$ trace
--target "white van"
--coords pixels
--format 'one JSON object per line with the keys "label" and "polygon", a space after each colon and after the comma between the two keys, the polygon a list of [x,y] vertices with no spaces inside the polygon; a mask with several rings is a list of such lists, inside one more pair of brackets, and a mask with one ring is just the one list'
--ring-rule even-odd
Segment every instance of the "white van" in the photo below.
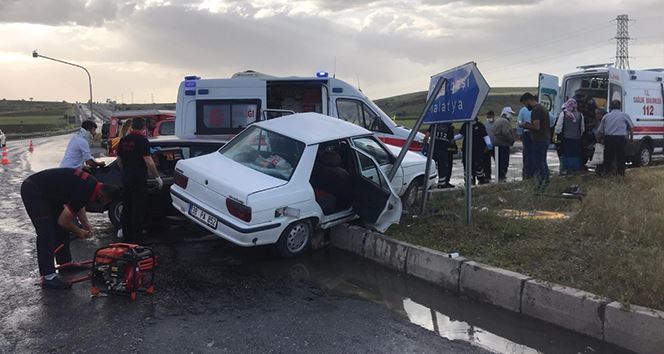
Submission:
{"label": "white van", "polygon": [[[360,91],[343,81],[335,78],[331,78],[324,72],[317,73],[315,77],[290,77],[280,78],[252,71],[245,71],[234,75],[228,79],[201,79],[195,76],[187,76],[179,87],[176,108],[176,136],[187,139],[203,136],[221,139],[228,141],[251,123],[292,113],[315,112],[346,120],[370,130],[384,143],[397,146],[403,146],[411,130],[398,125]],[[424,135],[418,133],[409,150],[421,151]]]}
{"label": "white van", "polygon": [[[622,100],[623,111],[630,116],[635,127],[634,132],[634,142],[627,145],[626,156],[636,165],[650,165],[653,153],[664,153],[664,87],[663,83],[664,69],[636,70],[624,70],[615,68],[608,64],[581,66],[581,71],[565,75],[560,86],[558,77],[552,75],[540,74],[539,79],[539,92],[540,102],[552,113],[554,117],[558,117],[564,102],[570,98],[574,98],[578,101],[579,110],[584,114],[587,132],[592,132],[598,125],[601,118],[595,115],[595,108],[607,109],[611,100]],[[591,134],[590,138],[595,139]]]}

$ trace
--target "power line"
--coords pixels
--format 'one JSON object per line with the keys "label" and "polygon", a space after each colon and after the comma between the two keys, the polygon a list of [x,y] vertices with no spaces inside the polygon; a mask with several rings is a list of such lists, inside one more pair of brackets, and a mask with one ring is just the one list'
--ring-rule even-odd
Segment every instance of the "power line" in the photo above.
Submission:
{"label": "power line", "polygon": [[[487,73],[493,73],[500,72],[513,67],[520,66],[526,66],[537,65],[542,63],[542,61],[548,61],[573,54],[577,54],[582,53],[594,48],[602,46],[606,46],[608,42],[601,43],[587,44],[577,44],[578,46],[562,51],[557,51],[555,55],[549,54],[543,55],[535,57],[528,58],[520,61],[512,62],[506,65],[499,66],[485,71]],[[579,50],[579,47],[583,47],[583,50]]]}
{"label": "power line", "polygon": [[567,51],[560,52],[556,55],[548,55],[530,59],[526,62],[516,63],[512,63],[498,68],[494,70],[491,70],[484,72],[487,75],[498,73],[518,66],[523,67],[527,67],[536,65],[540,65],[541,63],[553,60],[571,54],[580,54],[588,51],[595,48],[607,45],[609,43],[596,43],[592,45],[583,45],[584,49],[580,51],[577,47]]}
{"label": "power line", "polygon": [[[585,34],[598,31],[606,28],[612,25],[607,21],[600,24],[596,23],[593,25],[577,28],[546,40],[546,44],[548,45],[579,37],[579,33],[585,33]],[[509,57],[542,47],[542,41],[540,40],[502,52],[495,53],[491,57],[487,57],[476,60],[478,63],[491,60],[498,56],[501,57]]]}

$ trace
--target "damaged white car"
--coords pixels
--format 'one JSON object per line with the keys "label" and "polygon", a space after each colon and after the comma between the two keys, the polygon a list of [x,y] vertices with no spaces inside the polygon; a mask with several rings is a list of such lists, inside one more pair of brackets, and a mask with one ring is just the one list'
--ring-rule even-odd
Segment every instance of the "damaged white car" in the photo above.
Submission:
{"label": "damaged white car", "polygon": [[[301,113],[256,123],[248,127],[216,153],[179,161],[176,166],[171,195],[175,208],[192,220],[219,236],[241,246],[250,246],[275,244],[281,256],[292,257],[307,251],[315,228],[327,228],[359,217],[368,226],[383,232],[392,224],[399,222],[402,210],[402,200],[410,200],[423,183],[426,158],[410,151],[392,181],[388,183],[386,174],[396,160],[396,153],[374,137],[370,131],[350,123],[315,113]],[[435,165],[430,176],[431,186],[438,182]]]}

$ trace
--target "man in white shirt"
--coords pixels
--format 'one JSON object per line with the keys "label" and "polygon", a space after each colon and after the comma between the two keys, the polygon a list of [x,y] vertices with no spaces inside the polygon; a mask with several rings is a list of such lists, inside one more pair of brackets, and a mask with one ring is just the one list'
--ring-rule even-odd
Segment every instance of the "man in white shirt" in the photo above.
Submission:
{"label": "man in white shirt", "polygon": [[87,120],[82,123],[80,130],[74,133],[67,147],[63,158],[59,166],[61,168],[82,168],[84,163],[91,167],[101,167],[105,166],[105,162],[96,162],[90,151],[90,145],[92,138],[96,132],[97,126],[94,122],[95,121]]}

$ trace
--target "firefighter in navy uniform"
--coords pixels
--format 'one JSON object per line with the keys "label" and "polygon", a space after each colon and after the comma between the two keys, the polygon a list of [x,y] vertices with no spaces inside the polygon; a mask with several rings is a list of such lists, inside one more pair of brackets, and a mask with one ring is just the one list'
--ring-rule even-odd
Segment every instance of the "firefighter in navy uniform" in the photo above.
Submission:
{"label": "firefighter in navy uniform", "polygon": [[430,126],[424,138],[424,142],[427,146],[427,153],[433,153],[432,158],[437,164],[439,180],[439,188],[450,188],[454,187],[450,182],[453,160],[453,156],[456,151],[456,144],[454,141],[454,129],[452,125],[448,123],[443,124],[438,124],[436,130],[434,147],[434,151],[430,151],[428,147],[432,135],[433,125]]}
{"label": "firefighter in navy uniform", "polygon": [[117,161],[122,171],[123,190],[122,229],[117,233],[127,242],[139,243],[142,233],[143,223],[147,208],[147,181],[148,173],[157,180],[159,190],[163,186],[163,182],[159,175],[155,164],[150,154],[149,143],[144,134],[145,120],[141,118],[133,118],[131,125],[131,130],[129,134],[121,139],[118,146]]}
{"label": "firefighter in navy uniform", "polygon": [[[42,288],[63,289],[71,288],[71,284],[65,282],[57,276],[54,264],[54,254],[57,263],[61,265],[72,261],[69,247],[70,233],[81,239],[88,237],[92,229],[86,216],[85,205],[91,201],[97,201],[104,205],[119,197],[120,190],[116,187],[102,184],[93,177],[80,169],[64,168],[56,168],[42,171],[32,175],[23,182],[21,188],[21,196],[26,210],[35,228],[37,235],[36,239],[39,269],[42,280]],[[80,228],[76,222],[76,218],[80,224]]]}

